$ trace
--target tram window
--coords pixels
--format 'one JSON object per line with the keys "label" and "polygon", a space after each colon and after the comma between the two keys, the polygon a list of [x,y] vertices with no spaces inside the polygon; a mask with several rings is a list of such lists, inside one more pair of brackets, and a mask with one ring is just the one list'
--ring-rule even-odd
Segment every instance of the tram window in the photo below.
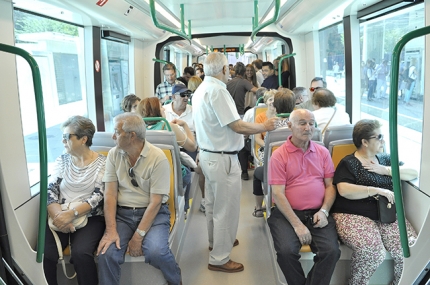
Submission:
{"label": "tram window", "polygon": [[343,24],[339,23],[319,31],[320,59],[320,67],[321,77],[325,78],[327,84],[327,88],[333,92],[337,99],[338,109],[341,105],[345,109],[345,58],[344,37]]}
{"label": "tram window", "polygon": [[[361,59],[362,65],[361,79],[362,84],[361,103],[361,118],[372,118],[380,120],[383,124],[383,131],[386,135],[386,142],[387,152],[389,152],[388,117],[389,104],[387,98],[390,91],[389,80],[389,73],[391,65],[392,50],[400,37],[409,32],[425,25],[425,17],[424,4],[420,4],[361,23],[360,28]],[[423,121],[424,86],[425,70],[424,66],[425,50],[425,41],[423,37],[410,41],[402,51],[400,56],[399,85],[395,87],[398,98],[398,134],[399,158],[407,164],[419,167],[421,160],[421,152]]]}
{"label": "tram window", "polygon": [[[48,174],[56,158],[63,152],[61,124],[69,117],[73,115],[83,115],[87,114],[85,70],[84,65],[84,43],[83,28],[70,24],[19,10],[15,10],[14,13],[16,46],[28,51],[36,60],[39,66],[41,77],[45,110],[45,119],[47,131],[48,169]],[[31,71],[26,61],[17,56],[17,68],[18,86],[24,141],[30,185],[32,186],[39,182],[39,175],[40,171],[39,164],[37,123],[35,100]],[[34,187],[31,194],[37,194],[39,190]]]}
{"label": "tram window", "polygon": [[129,62],[129,45],[126,43],[122,43],[104,39],[101,39],[101,58],[102,62],[108,62],[108,65],[102,65],[102,83],[103,103],[105,123],[105,131],[113,131],[113,118],[120,113],[122,113],[121,104],[123,98],[130,93]]}

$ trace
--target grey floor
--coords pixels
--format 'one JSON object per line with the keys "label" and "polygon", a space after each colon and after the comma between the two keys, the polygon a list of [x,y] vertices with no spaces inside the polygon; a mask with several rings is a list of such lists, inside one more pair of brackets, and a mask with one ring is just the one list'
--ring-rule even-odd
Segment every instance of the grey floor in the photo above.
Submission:
{"label": "grey floor", "polygon": [[251,285],[272,284],[276,284],[272,262],[270,257],[269,248],[265,231],[265,222],[264,218],[256,218],[252,216],[255,202],[252,192],[252,178],[253,171],[249,171],[250,176],[250,180],[243,182],[242,186],[240,216],[237,238],[240,244],[232,249],[231,259],[243,264],[245,268],[243,272],[235,273],[230,273],[214,272],[207,269],[209,256],[206,223],[205,215],[197,210],[200,204],[201,196],[199,188],[195,193],[191,209],[188,215],[186,236],[179,259],[179,265],[182,271],[183,284],[201,285],[224,284],[228,285],[245,284]]}

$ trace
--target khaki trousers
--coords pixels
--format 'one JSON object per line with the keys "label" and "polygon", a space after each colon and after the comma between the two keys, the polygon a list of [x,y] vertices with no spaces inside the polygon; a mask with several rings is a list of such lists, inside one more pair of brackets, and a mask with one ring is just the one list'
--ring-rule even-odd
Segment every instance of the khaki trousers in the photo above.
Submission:
{"label": "khaki trousers", "polygon": [[209,264],[216,265],[222,265],[230,260],[230,255],[236,236],[238,227],[240,208],[241,177],[241,169],[237,155],[231,155],[206,152],[200,150],[200,165],[206,179],[205,187],[206,215],[208,231],[209,244],[213,249],[210,254],[209,260]]}

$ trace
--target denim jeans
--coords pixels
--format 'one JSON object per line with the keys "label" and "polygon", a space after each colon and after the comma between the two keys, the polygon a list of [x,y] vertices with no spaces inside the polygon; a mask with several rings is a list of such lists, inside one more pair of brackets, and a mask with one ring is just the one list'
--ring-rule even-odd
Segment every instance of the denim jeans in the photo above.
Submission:
{"label": "denim jeans", "polygon": [[275,208],[268,220],[268,222],[274,243],[274,246],[277,253],[277,261],[289,285],[327,285],[329,284],[337,262],[340,256],[338,240],[334,219],[330,215],[328,218],[328,225],[322,228],[313,228],[312,221],[313,214],[319,210],[294,211],[298,217],[309,230],[312,236],[312,240],[310,245],[311,249],[314,254],[314,265],[306,278],[299,261],[300,255],[301,244],[293,228],[289,222],[279,210]]}
{"label": "denim jeans", "polygon": [[[175,260],[175,258],[169,247],[168,241],[170,226],[170,213],[167,205],[162,205],[150,229],[147,233],[142,243],[142,250],[145,257],[145,262],[161,270],[168,284],[180,284],[181,280],[181,276],[179,267]],[[117,249],[114,243],[110,245],[105,254],[100,254],[98,263],[99,267],[99,276],[100,284],[106,285],[115,284],[120,284],[120,280],[121,272],[120,265],[124,263],[125,254],[127,249],[129,240],[131,239],[145,212],[146,208],[133,210],[120,208],[118,206],[116,219],[117,225],[117,231],[120,238],[120,245],[121,249]]]}
{"label": "denim jeans", "polygon": [[411,83],[410,88],[406,90],[405,99],[404,97],[404,102],[407,103],[410,101],[410,98],[414,89],[416,83],[414,79]]}

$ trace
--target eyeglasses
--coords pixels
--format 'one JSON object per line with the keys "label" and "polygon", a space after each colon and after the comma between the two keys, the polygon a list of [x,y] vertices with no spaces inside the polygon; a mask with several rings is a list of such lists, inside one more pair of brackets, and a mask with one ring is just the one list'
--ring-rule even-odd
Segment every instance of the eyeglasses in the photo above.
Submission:
{"label": "eyeglasses", "polygon": [[185,96],[190,97],[192,93],[190,90],[186,90],[188,91],[185,91],[179,94],[181,97],[187,97]]}
{"label": "eyeglasses", "polygon": [[323,87],[311,87],[308,89],[312,92],[313,92],[318,89]]}
{"label": "eyeglasses", "polygon": [[369,137],[369,139],[374,139],[375,138],[380,141],[382,141],[384,139],[384,135],[382,134],[380,134],[376,136]]}
{"label": "eyeglasses", "polygon": [[130,176],[132,185],[135,187],[139,187],[138,183],[137,182],[134,177],[135,177],[135,175],[132,167],[131,167],[128,172],[129,176]]}
{"label": "eyeglasses", "polygon": [[80,137],[76,134],[65,133],[63,134],[62,135],[63,140],[67,140],[66,141],[70,140],[70,137],[74,135],[75,136],[78,138]]}

